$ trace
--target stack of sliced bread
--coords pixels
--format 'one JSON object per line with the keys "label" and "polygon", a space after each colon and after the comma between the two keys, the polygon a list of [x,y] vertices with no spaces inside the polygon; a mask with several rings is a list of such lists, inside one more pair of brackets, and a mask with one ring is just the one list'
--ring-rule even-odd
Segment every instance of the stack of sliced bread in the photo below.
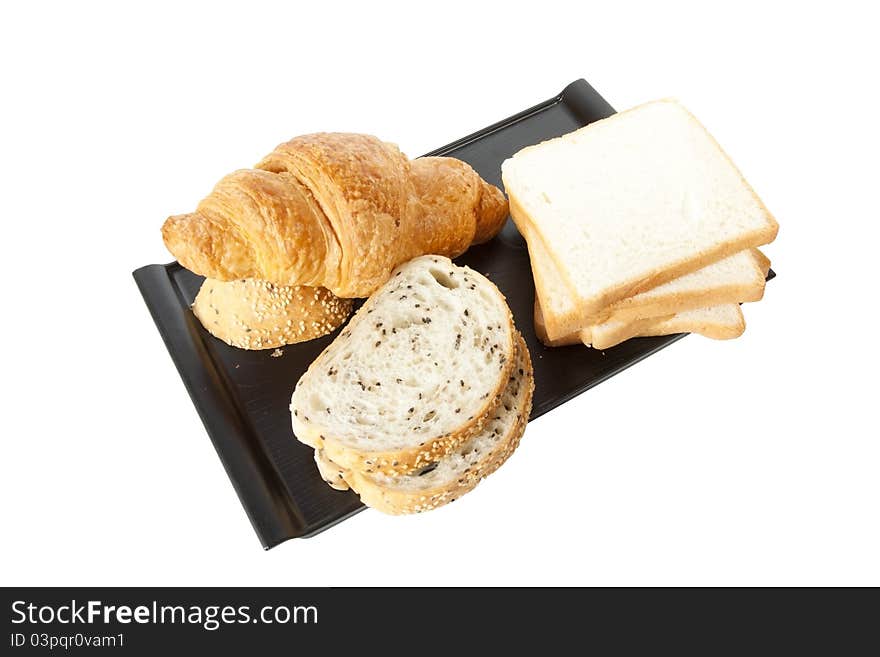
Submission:
{"label": "stack of sliced bread", "polygon": [[375,292],[356,313],[338,338],[316,359],[297,384],[290,404],[296,438],[315,449],[315,458],[323,478],[334,488],[353,488],[366,504],[388,513],[417,513],[449,503],[474,488],[481,479],[502,465],[518,445],[531,410],[533,378],[528,348],[515,328],[504,297],[488,279],[466,267],[457,267],[447,257],[421,256],[397,268],[387,283]]}
{"label": "stack of sliced bread", "polygon": [[603,350],[632,337],[693,332],[720,339],[738,337],[746,327],[739,304],[762,299],[769,261],[756,247],[775,240],[778,224],[718,144],[689,112],[675,101],[663,100],[642,105],[552,140],[523,149],[501,165],[513,219],[527,242],[536,289],[535,320],[537,334],[547,346],[583,343]]}

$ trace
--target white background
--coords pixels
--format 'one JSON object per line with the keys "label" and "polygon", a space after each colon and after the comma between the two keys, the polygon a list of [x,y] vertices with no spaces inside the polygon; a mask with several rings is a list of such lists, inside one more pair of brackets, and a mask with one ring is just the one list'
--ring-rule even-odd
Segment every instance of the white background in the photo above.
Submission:
{"label": "white background", "polygon": [[[96,3],[5,3],[0,11],[0,179],[2,186],[2,418],[0,584],[33,585],[682,584],[880,584],[880,431],[878,425],[878,107],[876,18],[839,2],[820,10],[803,3],[589,3],[541,2],[412,3],[405,11],[364,1],[349,9],[328,2],[222,5]],[[263,552],[129,274],[139,265],[170,260],[158,231],[167,214],[189,211],[224,173],[252,164],[284,138],[320,129],[377,133],[414,157],[543,100],[583,76],[618,110],[656,97],[677,96],[703,121],[732,156],[781,223],[779,238],[767,250],[779,274],[761,303],[745,307],[748,329],[741,339],[722,343],[692,336],[530,424],[521,448],[501,471],[455,505],[421,516],[396,518],[367,511],[313,539],[293,541]]]}

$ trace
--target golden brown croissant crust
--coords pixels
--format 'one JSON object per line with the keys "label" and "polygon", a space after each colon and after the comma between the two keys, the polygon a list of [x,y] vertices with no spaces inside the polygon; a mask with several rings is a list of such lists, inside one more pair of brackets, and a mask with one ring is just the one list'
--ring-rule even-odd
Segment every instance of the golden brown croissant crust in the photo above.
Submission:
{"label": "golden brown croissant crust", "polygon": [[201,275],[218,280],[256,278],[287,286],[297,285],[324,286],[340,297],[364,297],[384,282],[395,266],[421,254],[434,253],[455,257],[474,243],[482,243],[497,234],[507,217],[507,201],[499,189],[487,183],[467,164],[454,158],[430,157],[409,160],[395,146],[368,135],[340,133],[320,133],[296,138],[277,147],[253,169],[239,170],[223,178],[192,214],[171,216],[162,227],[164,243],[183,266]]}

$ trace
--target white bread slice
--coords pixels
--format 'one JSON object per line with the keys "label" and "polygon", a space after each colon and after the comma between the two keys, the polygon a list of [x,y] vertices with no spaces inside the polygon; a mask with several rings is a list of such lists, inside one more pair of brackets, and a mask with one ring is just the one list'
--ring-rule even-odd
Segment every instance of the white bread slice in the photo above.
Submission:
{"label": "white bread slice", "polygon": [[325,450],[329,458],[346,468],[368,472],[408,473],[447,454],[476,432],[506,385],[515,352],[513,321],[503,295],[486,277],[466,267],[457,267],[447,257],[421,256],[396,268],[389,280],[367,300],[336,339],[319,355],[296,385],[291,402],[294,433],[302,442]]}
{"label": "white bread slice", "polygon": [[763,298],[767,275],[762,270],[755,249],[748,249],[734,254],[704,267],[634,296],[624,298],[613,304],[601,316],[603,321],[630,321],[647,317],[658,317],[673,311],[677,312],[729,303],[756,302]]}
{"label": "white bread slice", "polygon": [[417,513],[433,509],[453,501],[470,491],[484,478],[501,466],[518,446],[529,417],[534,384],[529,353],[522,337],[519,335],[516,361],[501,400],[482,430],[449,454],[418,472],[407,475],[390,476],[379,474],[368,474],[342,468],[328,459],[322,450],[316,451],[316,460],[325,479],[334,488],[351,486],[360,496],[364,503],[383,512],[394,514]]}
{"label": "white bread slice", "polygon": [[632,322],[609,322],[593,326],[580,332],[581,341],[597,349],[607,349],[633,337],[667,335],[687,332],[696,333],[714,339],[731,339],[741,336],[745,329],[745,321],[739,304],[734,303],[680,312],[669,317],[639,320]]}
{"label": "white bread slice", "polygon": [[779,226],[733,164],[699,122],[676,101],[664,100],[649,103],[596,122],[570,134],[521,150],[502,164],[502,174],[514,221],[525,235],[524,225],[534,229],[559,269],[562,281],[571,292],[572,306],[559,322],[572,330],[585,325],[611,303],[650,289],[736,253],[774,240]]}
{"label": "white bread slice", "polygon": [[[643,318],[668,316],[682,311],[724,304],[761,300],[763,296],[769,262],[759,250],[750,248],[637,295],[620,300],[598,314],[590,324],[612,322],[628,322]],[[541,239],[530,226],[526,225],[524,235],[528,245],[536,292],[542,311],[542,334],[555,345],[568,344],[584,325],[577,326],[573,331],[565,322],[556,321],[569,315],[572,303],[560,274]]]}
{"label": "white bread slice", "polygon": [[667,335],[679,333],[695,333],[714,339],[731,339],[739,336],[745,331],[745,321],[739,304],[734,303],[689,310],[657,318],[649,318],[627,322],[613,321],[591,326],[556,340],[551,340],[544,329],[543,317],[539,303],[535,303],[535,325],[537,336],[547,346],[555,347],[582,343],[597,349],[607,349],[633,337],[641,337]]}

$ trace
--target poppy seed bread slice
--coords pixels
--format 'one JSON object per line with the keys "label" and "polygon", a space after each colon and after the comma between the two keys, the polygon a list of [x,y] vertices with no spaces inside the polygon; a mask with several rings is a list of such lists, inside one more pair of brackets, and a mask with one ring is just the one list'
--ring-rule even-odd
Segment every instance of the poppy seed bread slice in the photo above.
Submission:
{"label": "poppy seed bread slice", "polygon": [[501,466],[518,446],[530,414],[534,383],[530,358],[524,340],[518,334],[516,361],[498,406],[490,412],[490,417],[481,430],[446,456],[409,475],[390,476],[381,474],[370,474],[341,468],[327,458],[320,449],[316,453],[316,460],[324,478],[333,488],[351,487],[358,493],[364,503],[383,512],[393,514],[417,513],[433,509],[453,501],[475,488],[480,481]]}
{"label": "poppy seed bread slice", "polygon": [[322,449],[314,449],[314,459],[320,475],[329,486],[336,490],[348,490],[350,487],[346,479],[346,475],[349,471],[339,466],[328,458]]}
{"label": "poppy seed bread slice", "polygon": [[324,449],[330,459],[344,467],[367,472],[408,473],[442,457],[475,433],[507,384],[515,350],[513,322],[504,297],[488,279],[467,267],[457,267],[448,258],[434,255],[418,257],[395,269],[389,280],[368,299],[337,338],[319,355],[296,385],[291,402],[293,428],[298,439],[311,446]]}

